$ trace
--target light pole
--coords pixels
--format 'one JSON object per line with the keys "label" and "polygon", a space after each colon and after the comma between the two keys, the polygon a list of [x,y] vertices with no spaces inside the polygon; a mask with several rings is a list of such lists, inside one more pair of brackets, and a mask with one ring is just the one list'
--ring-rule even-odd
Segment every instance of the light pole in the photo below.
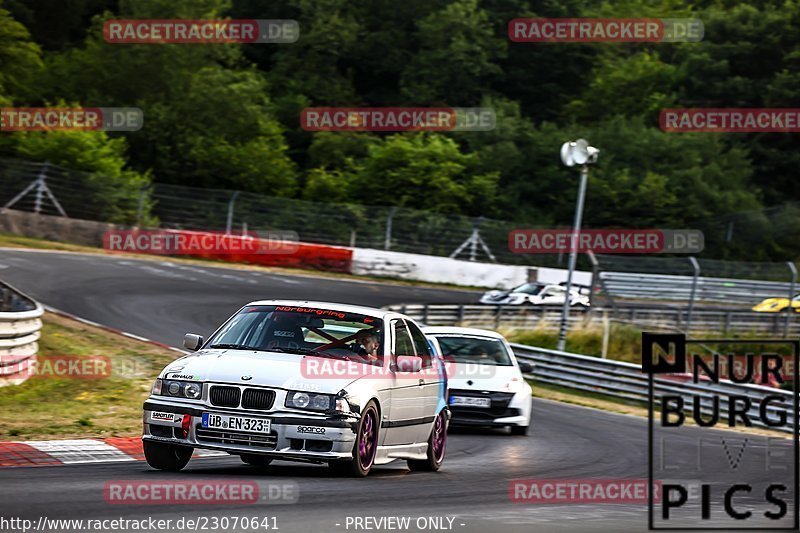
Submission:
{"label": "light pole", "polygon": [[561,159],[566,166],[571,167],[577,164],[581,166],[580,181],[572,235],[570,241],[570,250],[565,298],[563,306],[557,346],[557,350],[561,351],[565,349],[566,334],[571,301],[571,291],[573,274],[576,264],[578,240],[581,227],[588,176],[588,165],[596,162],[599,154],[599,150],[588,145],[587,141],[582,138],[576,141],[563,143],[561,150]]}

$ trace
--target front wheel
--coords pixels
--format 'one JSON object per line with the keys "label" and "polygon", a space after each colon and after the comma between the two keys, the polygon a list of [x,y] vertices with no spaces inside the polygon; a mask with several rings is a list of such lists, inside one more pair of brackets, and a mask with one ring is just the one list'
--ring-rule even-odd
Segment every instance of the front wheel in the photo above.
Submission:
{"label": "front wheel", "polygon": [[370,401],[362,413],[353,450],[353,458],[349,460],[329,461],[329,467],[334,474],[355,477],[364,477],[368,475],[374,463],[378,444],[379,422],[378,409],[374,401]]}
{"label": "front wheel", "polygon": [[443,463],[446,447],[447,419],[446,410],[443,409],[437,416],[430,436],[428,440],[427,457],[425,460],[407,460],[409,469],[413,471],[438,471]]}
{"label": "front wheel", "polygon": [[143,443],[143,448],[146,461],[151,467],[161,470],[177,472],[184,468],[191,458],[193,453],[194,448],[150,441],[145,440]]}

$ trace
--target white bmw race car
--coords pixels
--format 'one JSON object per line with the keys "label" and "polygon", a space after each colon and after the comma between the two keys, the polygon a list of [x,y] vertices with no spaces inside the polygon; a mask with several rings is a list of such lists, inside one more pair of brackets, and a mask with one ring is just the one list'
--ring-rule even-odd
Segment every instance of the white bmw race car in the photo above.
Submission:
{"label": "white bmw race car", "polygon": [[194,352],[171,363],[159,375],[144,406],[143,446],[147,463],[157,469],[177,471],[185,466],[196,448],[220,450],[239,456],[247,465],[264,466],[277,459],[324,463],[343,475],[366,476],[373,466],[405,458],[411,470],[438,470],[444,459],[449,412],[446,402],[447,377],[441,359],[433,353],[427,339],[414,321],[403,315],[378,309],[318,302],[267,300],[249,303],[232,316],[206,342],[198,335],[186,334],[184,346]]}
{"label": "white bmw race car", "polygon": [[[566,288],[564,284],[525,283],[510,290],[493,290],[485,292],[479,301],[483,304],[500,305],[563,305],[566,293]],[[590,297],[581,290],[587,287],[573,285],[570,291],[570,305],[588,307],[590,303]]]}
{"label": "white bmw race car", "polygon": [[533,366],[527,362],[518,362],[506,338],[498,333],[482,329],[455,327],[426,327],[422,330],[432,341],[445,363],[448,374],[448,404],[452,413],[452,425],[510,427],[512,435],[526,435],[531,422],[532,398],[532,389],[521,374],[532,372]]}

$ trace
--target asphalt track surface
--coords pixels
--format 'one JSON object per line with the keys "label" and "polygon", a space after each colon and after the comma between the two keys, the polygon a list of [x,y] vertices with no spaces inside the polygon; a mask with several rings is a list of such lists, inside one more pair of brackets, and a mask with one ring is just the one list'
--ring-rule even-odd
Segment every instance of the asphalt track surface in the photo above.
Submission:
{"label": "asphalt track surface", "polygon": [[[194,519],[272,517],[281,532],[398,531],[387,527],[355,528],[354,519],[411,517],[410,527],[401,531],[647,531],[647,506],[642,504],[548,504],[512,503],[508,490],[514,479],[647,479],[647,423],[645,419],[541,400],[534,401],[532,433],[526,437],[509,436],[502,430],[451,430],[445,463],[439,473],[410,473],[400,461],[377,468],[365,479],[336,478],[323,466],[278,462],[264,469],[243,465],[237,457],[194,458],[183,472],[176,474],[154,471],[141,461],[52,467],[0,469],[0,518],[51,519],[172,519]],[[174,263],[72,254],[0,250],[0,277],[48,305],[94,321],[177,346],[185,330],[206,334],[246,301],[262,298],[293,298],[330,300],[378,306],[396,302],[447,301],[474,301],[475,293],[251,272]],[[670,467],[680,467],[673,479],[706,479],[716,472],[720,482],[745,481],[756,487],[752,498],[736,497],[741,508],[764,500],[758,492],[767,483],[781,481],[789,485],[789,517],[793,511],[791,468],[787,440],[774,441],[771,446],[764,437],[750,436],[745,444],[742,434],[686,426],[668,436]],[[284,485],[297,490],[297,503],[178,505],[123,505],[108,503],[104,497],[105,483],[127,480],[256,481],[263,490]],[[712,492],[712,523],[687,518],[689,525],[720,525],[722,493],[716,486]],[[429,517],[453,520],[449,529],[416,521]],[[699,516],[699,507],[694,500],[685,507],[691,517]],[[791,526],[788,521],[762,522],[760,527]],[[694,467],[704,448],[702,473]],[[769,467],[768,454],[776,458]]]}

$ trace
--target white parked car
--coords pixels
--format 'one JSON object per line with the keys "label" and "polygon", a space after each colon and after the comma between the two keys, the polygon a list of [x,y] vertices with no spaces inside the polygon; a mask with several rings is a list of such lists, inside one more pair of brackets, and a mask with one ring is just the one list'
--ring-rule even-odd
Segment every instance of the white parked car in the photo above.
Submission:
{"label": "white parked car", "polygon": [[517,361],[509,343],[501,334],[491,331],[473,328],[451,327],[426,327],[422,330],[432,341],[435,348],[443,358],[448,372],[448,402],[452,415],[451,424],[456,425],[489,426],[509,426],[513,435],[526,435],[531,422],[532,389],[522,375],[533,371],[532,363]]}
{"label": "white parked car", "polygon": [[[480,303],[495,305],[563,305],[566,293],[566,288],[564,284],[525,283],[510,290],[494,290],[488,291],[480,298]],[[590,299],[588,295],[581,292],[582,286],[573,286],[570,291],[570,305],[589,307]]]}
{"label": "white parked car", "polygon": [[412,470],[438,470],[444,459],[449,411],[446,404],[446,372],[418,325],[402,314],[364,307],[305,301],[266,300],[249,303],[232,316],[206,342],[199,335],[187,334],[183,345],[194,352],[171,363],[159,375],[144,406],[143,446],[146,459],[153,468],[176,471],[186,466],[195,448],[220,450],[239,456],[248,465],[265,466],[275,459],[325,463],[337,472],[365,477],[373,466],[404,458]]}

